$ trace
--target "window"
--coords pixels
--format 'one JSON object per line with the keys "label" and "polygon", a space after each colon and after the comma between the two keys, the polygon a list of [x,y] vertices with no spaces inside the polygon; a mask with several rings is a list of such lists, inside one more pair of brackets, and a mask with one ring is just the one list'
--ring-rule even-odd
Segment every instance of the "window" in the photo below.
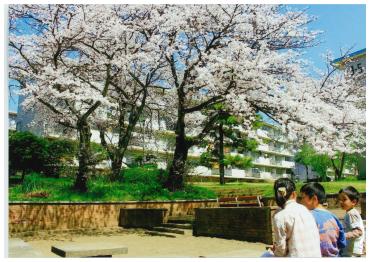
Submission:
{"label": "window", "polygon": [[285,161],[293,162],[293,158],[288,156],[285,156]]}
{"label": "window", "polygon": [[261,171],[257,168],[252,168],[252,174],[259,174],[260,172]]}

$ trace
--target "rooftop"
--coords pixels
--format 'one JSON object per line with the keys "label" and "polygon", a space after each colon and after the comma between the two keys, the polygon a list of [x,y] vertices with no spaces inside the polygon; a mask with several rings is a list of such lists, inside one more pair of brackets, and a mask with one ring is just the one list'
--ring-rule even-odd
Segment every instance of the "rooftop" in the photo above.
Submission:
{"label": "rooftop", "polygon": [[366,56],[366,48],[365,48],[349,54],[336,59],[331,62],[331,64],[335,67],[342,69],[347,62],[349,62],[360,59],[361,58]]}

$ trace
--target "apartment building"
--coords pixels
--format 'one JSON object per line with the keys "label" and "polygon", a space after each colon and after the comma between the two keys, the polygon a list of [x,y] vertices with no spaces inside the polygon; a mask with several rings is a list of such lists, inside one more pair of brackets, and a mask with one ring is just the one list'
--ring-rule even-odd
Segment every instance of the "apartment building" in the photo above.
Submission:
{"label": "apartment building", "polygon": [[[294,159],[294,154],[291,147],[282,133],[278,126],[265,122],[261,128],[257,130],[257,135],[264,142],[260,144],[255,152],[245,152],[241,155],[251,157],[253,166],[245,170],[230,166],[226,167],[225,174],[226,177],[240,178],[271,179],[275,179],[281,177],[291,177],[295,166]],[[134,132],[123,163],[129,164],[135,161],[138,154],[149,156],[156,159],[158,166],[165,169],[172,158],[172,153],[174,150],[174,144],[175,134],[171,127],[162,118],[155,121],[144,121],[139,124]],[[33,112],[21,112],[17,118],[17,130],[23,131],[27,130],[42,136],[67,136],[71,138],[75,138],[77,134],[74,132],[64,133],[62,129],[56,129],[48,127],[47,123],[30,126],[31,121],[37,117],[37,113]],[[212,168],[208,168],[200,166],[194,168],[188,175],[212,176],[218,175],[219,171],[216,163]],[[193,160],[198,160],[200,156],[207,149],[195,146],[189,149],[188,159]],[[92,135],[91,139],[93,142],[100,143],[100,139],[98,130],[92,128]],[[236,149],[225,147],[225,154],[229,154],[234,155],[239,154]],[[99,165],[102,168],[110,166],[109,159]],[[116,142],[118,137],[112,133],[112,142]]]}
{"label": "apartment building", "polygon": [[15,112],[9,112],[8,115],[8,129],[11,130],[16,130],[16,129],[17,113]]}

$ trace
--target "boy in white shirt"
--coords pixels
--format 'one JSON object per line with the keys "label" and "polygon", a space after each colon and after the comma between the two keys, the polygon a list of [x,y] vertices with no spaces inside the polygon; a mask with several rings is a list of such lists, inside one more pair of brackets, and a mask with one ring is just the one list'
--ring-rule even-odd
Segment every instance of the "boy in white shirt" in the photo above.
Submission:
{"label": "boy in white shirt", "polygon": [[358,191],[352,186],[347,187],[339,191],[339,201],[342,209],[346,210],[346,214],[344,217],[344,227],[346,234],[347,244],[346,248],[341,251],[341,256],[350,257],[359,257],[363,254],[364,232],[364,225],[361,217],[359,212],[354,208],[359,201],[360,195]]}

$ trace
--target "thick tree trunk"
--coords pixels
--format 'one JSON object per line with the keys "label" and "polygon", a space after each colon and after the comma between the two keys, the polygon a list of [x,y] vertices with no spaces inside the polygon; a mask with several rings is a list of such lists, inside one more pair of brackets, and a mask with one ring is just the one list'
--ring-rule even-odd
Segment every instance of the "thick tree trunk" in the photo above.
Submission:
{"label": "thick tree trunk", "polygon": [[177,124],[175,134],[176,132],[176,140],[174,156],[169,171],[169,175],[165,185],[169,190],[173,192],[184,188],[184,177],[186,172],[185,167],[188,154],[189,145],[186,140],[185,131],[185,114],[180,106],[179,106]]}
{"label": "thick tree trunk", "polygon": [[78,123],[77,128],[78,126],[79,142],[79,150],[78,159],[79,165],[76,180],[74,185],[74,189],[81,192],[87,192],[87,182],[90,166],[91,156],[90,143],[91,135],[91,131],[89,125],[84,121]]}
{"label": "thick tree trunk", "polygon": [[112,160],[111,173],[112,171],[111,177],[111,181],[116,181],[120,179],[120,178],[124,178],[120,176],[121,171],[122,163],[123,156],[118,155],[115,159]]}
{"label": "thick tree trunk", "polygon": [[186,172],[185,168],[188,152],[188,148],[182,143],[177,145],[175,151],[173,160],[169,171],[169,175],[168,179],[165,184],[165,185],[169,190],[173,192],[184,188],[184,176]]}
{"label": "thick tree trunk", "polygon": [[219,126],[219,165],[220,183],[221,185],[225,184],[225,174],[224,157],[224,138],[223,127],[222,122]]}

